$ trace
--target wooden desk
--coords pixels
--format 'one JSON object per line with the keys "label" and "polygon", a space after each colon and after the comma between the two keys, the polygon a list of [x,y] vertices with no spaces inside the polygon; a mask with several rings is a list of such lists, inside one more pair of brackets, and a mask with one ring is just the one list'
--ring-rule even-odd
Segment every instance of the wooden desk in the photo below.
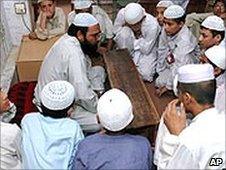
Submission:
{"label": "wooden desk", "polygon": [[59,39],[59,37],[55,37],[47,40],[45,41],[35,40],[31,40],[27,37],[24,37],[22,40],[20,47],[19,54],[16,62],[17,66],[17,70],[18,76],[20,82],[25,81],[37,81],[38,76],[40,67],[45,56],[54,43]]}
{"label": "wooden desk", "polygon": [[138,72],[134,63],[128,53],[127,50],[118,50],[116,51],[112,51],[108,53],[104,56],[104,60],[106,67],[111,87],[120,89],[126,93],[129,97],[133,105],[134,115],[135,116],[134,120],[130,126],[129,128],[139,128],[146,127],[152,125],[156,125],[159,123],[160,117],[145,86],[145,85]]}

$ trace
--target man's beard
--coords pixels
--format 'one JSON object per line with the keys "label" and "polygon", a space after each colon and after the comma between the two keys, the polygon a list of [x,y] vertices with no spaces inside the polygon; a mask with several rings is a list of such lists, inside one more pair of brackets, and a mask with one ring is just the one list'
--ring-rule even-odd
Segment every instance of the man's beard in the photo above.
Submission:
{"label": "man's beard", "polygon": [[97,53],[97,51],[98,45],[96,44],[94,45],[90,43],[86,40],[84,42],[80,42],[81,46],[81,48],[84,54],[88,55],[90,57],[96,57]]}

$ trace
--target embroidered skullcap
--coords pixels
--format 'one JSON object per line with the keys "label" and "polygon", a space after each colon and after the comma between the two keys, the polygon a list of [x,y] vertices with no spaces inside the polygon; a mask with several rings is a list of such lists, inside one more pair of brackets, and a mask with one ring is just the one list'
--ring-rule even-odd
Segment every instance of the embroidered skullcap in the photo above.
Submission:
{"label": "embroidered skullcap", "polygon": [[178,5],[172,5],[168,7],[164,12],[164,17],[168,19],[176,19],[182,17],[185,13],[184,9],[180,6]]}
{"label": "embroidered skullcap", "polygon": [[163,1],[159,1],[157,5],[156,6],[156,7],[160,7],[167,8],[172,5],[174,5],[172,1],[168,0],[161,0]]}
{"label": "embroidered skullcap", "polygon": [[93,2],[90,0],[74,0],[73,2],[75,10],[76,9],[84,9],[89,8],[92,4]]}
{"label": "embroidered skullcap", "polygon": [[71,105],[75,98],[75,93],[74,88],[69,82],[59,80],[61,81],[53,81],[45,85],[41,93],[41,103],[47,108],[51,110],[61,110],[66,108],[70,106]]}
{"label": "embroidered skullcap", "polygon": [[202,23],[201,26],[202,26],[209,29],[219,31],[225,31],[224,21],[219,17],[215,15],[211,16],[210,16],[205,19]]}

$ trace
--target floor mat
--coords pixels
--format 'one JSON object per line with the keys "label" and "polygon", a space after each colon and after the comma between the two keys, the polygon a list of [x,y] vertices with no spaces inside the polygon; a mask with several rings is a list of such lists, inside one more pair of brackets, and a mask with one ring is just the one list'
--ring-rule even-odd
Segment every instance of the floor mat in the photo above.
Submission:
{"label": "floor mat", "polygon": [[36,107],[35,106],[32,102],[33,98],[34,90],[35,87],[37,82],[35,81],[31,82],[20,82],[12,86],[9,90],[8,97],[10,101],[16,105],[17,111],[15,116],[11,121],[11,123],[15,123],[19,125],[20,127],[20,123],[23,117],[28,113],[37,111]]}

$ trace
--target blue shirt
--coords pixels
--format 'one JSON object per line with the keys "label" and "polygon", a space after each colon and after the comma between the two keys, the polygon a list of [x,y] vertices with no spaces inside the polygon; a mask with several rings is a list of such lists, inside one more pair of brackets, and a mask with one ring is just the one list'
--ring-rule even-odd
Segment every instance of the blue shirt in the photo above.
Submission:
{"label": "blue shirt", "polygon": [[23,168],[28,169],[67,169],[69,164],[70,159],[72,154],[76,151],[78,143],[84,138],[82,131],[78,123],[74,120],[68,118],[64,118],[56,119],[49,117],[45,117],[39,113],[32,113],[26,115],[22,120],[21,124],[22,128],[22,158]]}
{"label": "blue shirt", "polygon": [[104,134],[95,134],[88,137],[83,140],[79,145],[72,164],[72,169],[150,169],[151,167],[152,154],[151,149],[149,142],[146,138],[140,136],[136,136],[127,134],[118,136],[111,136]]}

